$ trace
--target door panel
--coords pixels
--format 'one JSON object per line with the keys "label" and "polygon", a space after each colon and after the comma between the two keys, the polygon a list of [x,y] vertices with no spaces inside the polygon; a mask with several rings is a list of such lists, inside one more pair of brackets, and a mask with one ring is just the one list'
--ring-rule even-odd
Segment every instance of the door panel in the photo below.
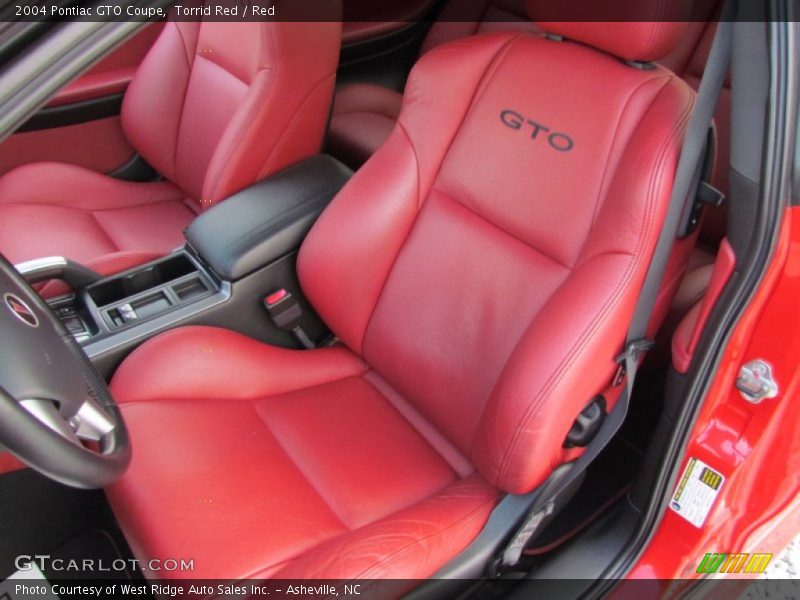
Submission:
{"label": "door panel", "polygon": [[155,23],[146,27],[80,77],[61,90],[41,113],[35,116],[15,134],[0,143],[0,176],[19,165],[42,161],[55,161],[78,165],[103,173],[114,171],[128,162],[135,152],[124,136],[119,115],[119,100],[130,82],[138,66],[163,28],[163,23]]}
{"label": "door panel", "polygon": [[391,33],[404,28],[411,22],[423,18],[436,4],[435,0],[386,0],[377,4],[372,0],[343,0],[343,41],[345,45],[356,42],[374,38]]}
{"label": "door panel", "polygon": [[103,173],[111,172],[128,162],[134,156],[134,150],[127,141],[122,131],[119,116],[111,117],[68,126],[24,132],[15,134],[0,144],[0,175],[18,166],[29,163],[43,161],[55,161],[78,165]]}

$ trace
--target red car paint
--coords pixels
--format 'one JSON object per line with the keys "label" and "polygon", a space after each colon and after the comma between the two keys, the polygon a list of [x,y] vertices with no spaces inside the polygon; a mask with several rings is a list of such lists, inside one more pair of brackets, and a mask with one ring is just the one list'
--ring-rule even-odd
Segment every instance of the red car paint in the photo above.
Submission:
{"label": "red car paint", "polygon": [[[698,529],[671,510],[667,510],[651,543],[628,577],[668,579],[698,578],[697,567],[706,552],[780,552],[800,530],[800,371],[800,321],[797,313],[800,294],[800,206],[788,210],[771,263],[754,298],[731,334],[714,381],[692,432],[683,465],[692,457],[697,457],[722,473],[726,480],[703,527]],[[778,396],[755,405],[744,400],[734,385],[740,366],[756,357],[771,363],[780,391]]]}

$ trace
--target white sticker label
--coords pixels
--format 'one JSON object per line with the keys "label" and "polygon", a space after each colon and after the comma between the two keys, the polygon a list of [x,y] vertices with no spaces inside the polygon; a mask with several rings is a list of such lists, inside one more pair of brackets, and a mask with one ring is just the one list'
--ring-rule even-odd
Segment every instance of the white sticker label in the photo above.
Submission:
{"label": "white sticker label", "polygon": [[698,528],[702,527],[724,483],[725,479],[723,475],[696,458],[690,458],[676,489],[670,503],[670,508]]}

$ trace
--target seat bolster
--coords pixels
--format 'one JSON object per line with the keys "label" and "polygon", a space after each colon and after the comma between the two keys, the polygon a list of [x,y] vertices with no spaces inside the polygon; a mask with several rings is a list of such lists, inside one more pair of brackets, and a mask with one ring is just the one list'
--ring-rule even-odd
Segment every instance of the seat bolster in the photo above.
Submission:
{"label": "seat bolster", "polygon": [[[376,522],[334,538],[301,555],[270,576],[279,579],[395,579],[378,585],[394,585],[413,586],[413,579],[429,578],[446,562],[465,548],[481,531],[499,498],[499,492],[478,475],[474,474],[452,484],[437,494]],[[406,590],[391,588],[391,596],[397,596]]]}
{"label": "seat bolster", "polygon": [[171,330],[143,344],[128,357],[113,377],[110,389],[119,403],[129,403],[169,398],[177,400],[224,399],[251,399],[278,394],[325,383],[364,373],[367,367],[361,360],[344,347],[335,347],[306,351],[294,351],[265,344],[236,332],[215,327],[193,326]]}
{"label": "seat bolster", "polygon": [[21,166],[0,177],[0,208],[4,204],[43,204],[95,211],[110,210],[167,201],[183,201],[187,195],[174,185],[166,181],[142,183],[122,181],[79,166],[53,162],[38,162]]}

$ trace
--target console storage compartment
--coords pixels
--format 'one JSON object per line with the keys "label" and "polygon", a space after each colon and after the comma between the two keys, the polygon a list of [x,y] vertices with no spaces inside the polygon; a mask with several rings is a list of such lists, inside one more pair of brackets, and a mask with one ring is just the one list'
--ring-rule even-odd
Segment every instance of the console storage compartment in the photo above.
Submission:
{"label": "console storage compartment", "polygon": [[142,321],[167,312],[181,305],[189,303],[211,294],[215,291],[216,287],[184,252],[178,252],[157,261],[127,272],[103,280],[86,288],[85,292],[99,315],[102,322],[111,330],[119,329],[133,323]]}

